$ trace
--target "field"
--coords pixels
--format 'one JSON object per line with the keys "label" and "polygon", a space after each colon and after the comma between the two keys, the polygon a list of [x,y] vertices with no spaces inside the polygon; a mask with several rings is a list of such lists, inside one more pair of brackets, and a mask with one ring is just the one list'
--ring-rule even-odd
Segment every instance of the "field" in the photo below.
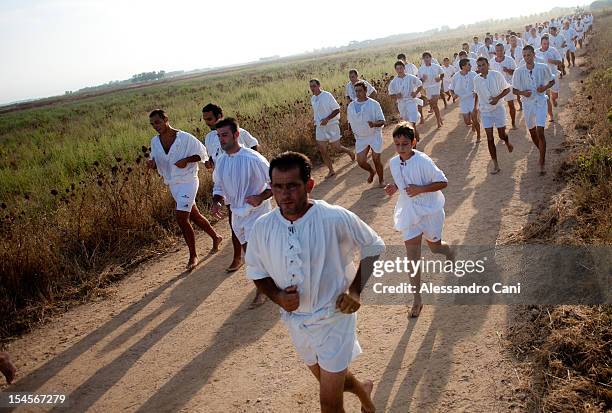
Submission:
{"label": "field", "polygon": [[[384,112],[392,119],[396,110],[385,92],[396,54],[404,51],[415,64],[421,51],[429,49],[438,57],[451,56],[461,42],[475,33],[502,31],[511,28],[519,32],[524,22],[543,20],[548,14],[476,25],[401,44],[391,44],[385,47],[265,65],[114,93],[75,101],[57,102],[50,106],[0,114],[0,303],[0,333],[3,338],[28,329],[32,321],[41,320],[60,302],[78,301],[98,292],[98,288],[123,275],[133,265],[169,243],[176,233],[171,200],[158,176],[145,170],[144,163],[153,131],[148,124],[147,113],[158,106],[167,111],[174,126],[202,137],[208,131],[200,118],[201,107],[210,100],[219,104],[260,139],[266,157],[290,149],[304,152],[316,159],[307,82],[312,77],[321,78],[324,88],[341,97],[349,68],[355,67],[377,87]],[[210,175],[202,170],[199,202],[205,209],[210,195]],[[342,129],[348,130],[344,116]],[[351,137],[345,134],[347,143],[351,145]]]}

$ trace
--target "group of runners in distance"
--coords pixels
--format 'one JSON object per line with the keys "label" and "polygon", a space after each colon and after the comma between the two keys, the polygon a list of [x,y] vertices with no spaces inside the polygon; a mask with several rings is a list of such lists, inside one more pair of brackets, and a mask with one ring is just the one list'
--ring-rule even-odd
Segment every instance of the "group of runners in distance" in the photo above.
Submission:
{"label": "group of runners in distance", "polygon": [[[343,392],[353,392],[361,402],[363,412],[375,412],[371,396],[372,380],[359,380],[349,371],[349,364],[362,351],[356,336],[356,312],[360,306],[360,292],[370,274],[366,271],[386,248],[382,238],[355,214],[345,208],[309,198],[314,185],[311,162],[305,155],[295,152],[281,153],[269,161],[259,152],[259,142],[233,118],[225,117],[221,106],[210,103],[202,108],[202,119],[211,129],[202,142],[189,133],[173,128],[166,113],[159,108],[149,114],[151,124],[158,134],[151,140],[151,155],[148,166],[159,171],[176,202],[176,217],[189,249],[188,270],[193,270],[199,263],[191,221],[204,230],[212,239],[211,254],[218,251],[222,238],[199,211],[195,202],[198,186],[198,165],[201,161],[212,172],[213,188],[212,216],[221,218],[227,211],[232,234],[233,258],[226,271],[234,272],[246,263],[246,277],[254,281],[256,292],[252,308],[269,299],[278,305],[297,352],[319,382],[321,410],[327,412],[343,412]],[[328,170],[327,178],[335,174],[328,146],[347,155],[369,174],[366,182],[376,182],[389,197],[399,193],[394,213],[395,228],[401,232],[409,260],[419,260],[423,237],[432,251],[454,261],[454,250],[441,239],[445,219],[443,190],[447,185],[447,177],[426,154],[415,149],[419,138],[418,127],[424,122],[423,107],[428,104],[440,128],[444,121],[439,108],[439,99],[446,106],[458,100],[464,123],[480,138],[482,125],[485,132],[495,175],[500,171],[494,140],[494,127],[510,153],[514,149],[506,132],[506,107],[510,115],[512,128],[516,128],[516,111],[521,110],[534,145],[539,149],[539,172],[544,175],[546,144],[544,130],[547,119],[553,122],[553,107],[557,105],[560,81],[568,68],[575,65],[575,52],[591,29],[593,18],[590,13],[561,17],[525,28],[525,33],[487,33],[482,44],[477,36],[452,57],[444,57],[441,64],[428,52],[424,52],[419,69],[401,53],[394,65],[396,75],[388,85],[389,95],[395,99],[402,121],[392,130],[393,141],[397,154],[389,163],[393,183],[385,183],[382,161],[384,114],[375,97],[376,89],[352,68],[346,88],[347,117],[356,142],[354,151],[340,144],[340,106],[332,94],[322,89],[318,78],[309,81],[317,147]],[[408,314],[416,318],[423,308],[418,292]],[[410,278],[419,291],[420,276],[420,272]],[[357,251],[361,256],[356,268],[351,260]],[[371,149],[373,165],[367,161]]]}

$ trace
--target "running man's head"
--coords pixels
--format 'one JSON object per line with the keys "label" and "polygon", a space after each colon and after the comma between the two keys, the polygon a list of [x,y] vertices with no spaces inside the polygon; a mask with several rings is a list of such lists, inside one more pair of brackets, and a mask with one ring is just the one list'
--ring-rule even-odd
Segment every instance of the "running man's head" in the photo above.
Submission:
{"label": "running man's head", "polygon": [[399,60],[395,63],[394,67],[397,74],[401,77],[403,77],[405,74],[405,64],[403,61]]}
{"label": "running man's head", "polygon": [[462,50],[463,50],[467,53],[469,53],[470,49],[469,44],[466,42],[465,41],[462,45]]}
{"label": "running man's head", "polygon": [[405,63],[406,63],[406,55],[402,53],[401,53],[397,55],[397,60],[399,60]]}
{"label": "running man's head", "polygon": [[215,124],[223,118],[223,112],[221,107],[213,103],[209,103],[202,108],[202,117],[204,121],[211,130],[215,130]]}
{"label": "running man's head", "polygon": [[359,81],[354,84],[354,87],[356,95],[358,101],[363,101],[367,99],[367,88],[366,84],[362,81]]}
{"label": "running man's head", "polygon": [[550,42],[549,44],[549,39],[548,35],[544,35],[541,39],[541,50],[543,51],[547,51],[549,48]]}
{"label": "running man's head", "polygon": [[313,95],[318,96],[321,92],[321,85],[320,81],[316,78],[314,78],[309,81],[309,86],[311,91]]}
{"label": "running man's head", "polygon": [[536,33],[536,28],[534,27],[533,26],[530,30],[530,35],[533,37],[535,37]]}
{"label": "running man's head", "polygon": [[167,115],[164,110],[160,109],[155,109],[149,113],[149,117],[151,126],[156,130],[159,135],[167,131],[170,127],[169,123],[169,119]]}
{"label": "running man's head", "polygon": [[488,73],[489,67],[489,63],[487,58],[483,57],[479,57],[477,60],[477,64],[478,70],[480,74],[487,75]]}
{"label": "running man's head", "polygon": [[450,63],[450,59],[447,57],[446,56],[443,60],[443,63],[444,67],[449,67]]}
{"label": "running man's head", "polygon": [[229,117],[221,120],[215,124],[215,127],[222,149],[226,152],[230,154],[237,152],[240,148],[238,141],[239,133],[239,127],[238,122],[233,118]]}
{"label": "running man's head", "polygon": [[270,162],[269,172],[271,183],[271,190],[283,216],[288,219],[294,218],[298,218],[304,214],[308,206],[309,194],[312,190],[314,186],[314,181],[311,177],[312,164],[306,155],[296,152],[284,152],[273,158]]}
{"label": "running man's head", "polygon": [[555,26],[551,26],[550,30],[550,34],[553,36],[556,36],[557,34],[557,27]]}
{"label": "running man's head", "polygon": [[394,143],[396,151],[401,157],[406,158],[409,156],[412,150],[416,145],[416,136],[414,128],[407,122],[400,122],[395,128],[392,133]]}
{"label": "running man's head", "polygon": [[456,52],[454,53],[453,54],[453,59],[456,59],[458,57],[458,53]]}
{"label": "running man's head", "polygon": [[532,45],[526,45],[522,50],[523,59],[527,65],[533,65],[535,57],[535,51]]}
{"label": "running man's head", "polygon": [[350,69],[348,73],[349,79],[354,86],[359,79],[359,74],[357,70],[358,69]]}
{"label": "running man's head", "polygon": [[459,62],[459,66],[461,71],[464,75],[468,73],[471,69],[471,65],[470,60],[466,58],[462,58]]}
{"label": "running man's head", "polygon": [[498,59],[502,59],[504,58],[505,50],[504,45],[501,43],[497,43],[495,47],[495,52],[496,56]]}
{"label": "running man's head", "polygon": [[485,37],[485,45],[488,46],[492,44],[492,38],[490,36],[486,36],[488,37]]}
{"label": "running man's head", "polygon": [[518,43],[518,39],[515,33],[510,36],[510,38],[509,42],[512,47],[516,47]]}
{"label": "running man's head", "polygon": [[473,39],[474,44],[478,44],[479,43],[479,39],[478,36],[474,36]]}
{"label": "running man's head", "polygon": [[432,61],[432,56],[430,52],[429,51],[425,51],[422,55],[422,58],[426,66],[430,66]]}

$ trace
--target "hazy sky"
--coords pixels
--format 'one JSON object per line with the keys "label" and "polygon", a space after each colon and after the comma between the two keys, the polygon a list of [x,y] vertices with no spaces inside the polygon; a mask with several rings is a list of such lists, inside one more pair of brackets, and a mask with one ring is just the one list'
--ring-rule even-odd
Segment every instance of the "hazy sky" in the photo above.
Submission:
{"label": "hazy sky", "polygon": [[[352,40],[364,40],[401,33],[422,31],[445,25],[452,27],[491,18],[503,18],[542,12],[557,6],[575,6],[577,0],[516,0],[477,2],[451,0],[425,1],[387,0],[382,2],[325,0],[275,1],[229,0],[221,1],[199,0],[88,0],[0,0],[0,103],[30,98],[62,94],[66,91],[127,78],[136,73],[155,70],[187,70],[238,63],[273,55],[287,55],[323,47],[343,45]],[[419,3],[426,6],[420,10],[414,9]],[[405,12],[405,20],[396,18]]]}

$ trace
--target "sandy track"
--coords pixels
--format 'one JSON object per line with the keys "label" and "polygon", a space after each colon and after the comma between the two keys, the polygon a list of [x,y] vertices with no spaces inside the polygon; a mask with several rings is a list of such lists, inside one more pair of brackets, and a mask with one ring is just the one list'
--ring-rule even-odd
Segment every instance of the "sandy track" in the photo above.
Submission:
{"label": "sandy track", "polygon": [[[242,270],[228,277],[224,271],[231,259],[231,244],[225,241],[221,253],[207,259],[191,276],[179,276],[188,256],[181,242],[175,251],[146,264],[117,285],[113,296],[80,306],[11,344],[9,349],[19,368],[18,383],[3,390],[69,394],[72,411],[115,412],[119,411],[286,412],[312,412],[318,410],[318,390],[314,379],[297,357],[273,303],[251,311],[247,307],[255,291]],[[408,320],[405,306],[371,306],[359,310],[358,332],[364,352],[351,367],[359,377],[370,377],[375,381],[374,398],[378,411],[487,411],[523,410],[513,391],[518,379],[499,341],[507,322],[507,306],[426,306],[418,320]],[[436,132],[433,118],[427,119],[419,149],[431,155],[450,180],[445,192],[447,219],[443,236],[449,242],[479,245],[499,243],[509,234],[521,228],[557,187],[552,173],[540,178],[537,173],[537,152],[526,132],[520,111],[517,116],[518,129],[508,132],[516,150],[510,155],[503,144],[497,144],[501,173],[495,176],[489,175],[490,162],[485,140],[475,146],[475,136],[462,124],[457,103],[443,111],[445,126]],[[314,196],[350,208],[370,224],[390,245],[401,245],[401,236],[392,228],[392,214],[395,198],[389,200],[380,189],[364,182],[368,174],[344,158],[337,164],[338,178],[322,182],[325,170],[317,169]],[[562,107],[571,88],[576,90],[580,69],[573,68],[563,84],[559,119],[546,129],[549,171],[557,160],[564,137]],[[387,127],[383,158],[386,163],[394,153]],[[360,411],[355,396],[346,396],[347,411]],[[204,234],[198,236],[199,251],[207,251],[211,243]],[[225,222],[218,225],[227,240],[229,236]]]}

